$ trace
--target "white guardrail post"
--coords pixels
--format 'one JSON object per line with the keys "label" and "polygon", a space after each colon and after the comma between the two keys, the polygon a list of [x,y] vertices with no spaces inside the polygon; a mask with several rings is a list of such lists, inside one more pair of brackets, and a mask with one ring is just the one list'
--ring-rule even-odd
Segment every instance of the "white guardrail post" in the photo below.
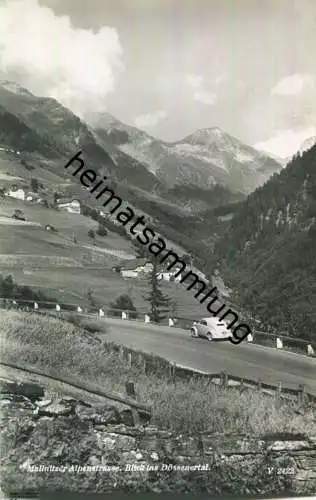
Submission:
{"label": "white guardrail post", "polygon": [[277,337],[276,341],[276,345],[277,349],[283,349],[283,343],[282,339],[281,339]]}
{"label": "white guardrail post", "polygon": [[[316,348],[304,341],[305,351],[308,356],[316,356]],[[276,337],[275,340],[277,349],[284,349],[282,337]],[[174,327],[178,320],[174,318],[168,317],[168,327]],[[122,311],[121,315],[123,320],[129,320],[129,311]],[[32,301],[25,301],[33,304],[34,311],[38,311],[40,308],[38,302]],[[144,316],[144,323],[151,323],[151,319],[149,314],[145,313]],[[254,337],[251,332],[247,337],[247,342],[254,342]],[[17,305],[17,302],[13,299],[9,299],[3,298],[0,300],[6,301],[10,301],[13,305]],[[104,317],[105,313],[103,309],[99,309],[98,316],[100,317]],[[73,303],[72,305],[76,307],[78,313],[83,313],[83,308],[76,306]],[[62,307],[58,304],[56,304],[55,307],[56,312],[60,312]],[[4,308],[6,305],[4,303]],[[44,308],[45,311],[45,305]]]}

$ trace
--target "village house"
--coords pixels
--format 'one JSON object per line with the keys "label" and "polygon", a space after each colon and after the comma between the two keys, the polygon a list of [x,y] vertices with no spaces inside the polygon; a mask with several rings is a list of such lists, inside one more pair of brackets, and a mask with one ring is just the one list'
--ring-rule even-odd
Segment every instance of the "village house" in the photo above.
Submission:
{"label": "village house", "polygon": [[33,192],[29,191],[31,192],[27,192],[25,196],[26,196],[26,201],[37,202],[39,202],[41,199],[39,195],[37,193]]}
{"label": "village house", "polygon": [[167,271],[161,271],[157,276],[157,277],[159,280],[170,281],[174,280],[174,276],[175,272]]}
{"label": "village house", "polygon": [[21,200],[25,200],[26,195],[24,189],[18,188],[18,187],[14,185],[15,186],[11,186],[11,188],[6,191],[5,192],[5,196]]}
{"label": "village house", "polygon": [[76,199],[58,199],[57,201],[58,207],[59,209],[67,211],[71,213],[81,214],[81,208],[80,201]]}
{"label": "village house", "polygon": [[153,265],[144,258],[140,258],[142,259],[136,259],[129,263],[122,266],[121,269],[121,274],[123,278],[137,278],[144,277],[149,274],[152,270],[153,269]]}

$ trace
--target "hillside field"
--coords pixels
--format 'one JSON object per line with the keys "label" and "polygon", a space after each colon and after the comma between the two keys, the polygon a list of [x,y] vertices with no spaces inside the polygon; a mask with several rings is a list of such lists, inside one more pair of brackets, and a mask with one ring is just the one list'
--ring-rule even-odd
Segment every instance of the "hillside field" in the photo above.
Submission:
{"label": "hillside field", "polygon": [[[88,290],[92,290],[95,299],[100,307],[105,307],[120,295],[127,293],[132,299],[137,309],[147,310],[148,304],[144,298],[149,292],[150,287],[146,279],[125,279],[112,271],[112,267],[123,262],[122,256],[134,258],[134,250],[131,242],[111,231],[104,237],[96,236],[95,246],[88,234],[89,229],[96,231],[98,222],[78,214],[71,214],[46,208],[37,204],[9,198],[0,198],[0,273],[4,275],[11,274],[17,283],[41,290],[48,297],[64,303],[71,303],[86,306]],[[172,299],[178,307],[177,312],[179,316],[193,318],[206,315],[206,310],[183,285],[169,282],[162,282],[162,291]],[[16,209],[22,210],[27,220],[27,224],[10,218]],[[48,232],[44,228],[46,224],[51,224],[57,229],[57,233]],[[77,243],[72,239],[75,234]]]}

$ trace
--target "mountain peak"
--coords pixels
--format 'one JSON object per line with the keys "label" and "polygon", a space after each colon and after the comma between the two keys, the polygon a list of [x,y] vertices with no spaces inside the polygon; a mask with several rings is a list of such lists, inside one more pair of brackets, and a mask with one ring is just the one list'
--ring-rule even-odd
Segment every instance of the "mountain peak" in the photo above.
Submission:
{"label": "mountain peak", "polygon": [[211,127],[205,128],[198,129],[190,135],[185,137],[182,141],[176,141],[179,142],[188,142],[192,144],[208,145],[218,141],[223,141],[229,135],[224,132],[218,127]]}
{"label": "mountain peak", "polygon": [[219,127],[207,127],[209,128],[204,128],[198,129],[190,136],[209,137],[221,137],[225,134],[224,133]]}

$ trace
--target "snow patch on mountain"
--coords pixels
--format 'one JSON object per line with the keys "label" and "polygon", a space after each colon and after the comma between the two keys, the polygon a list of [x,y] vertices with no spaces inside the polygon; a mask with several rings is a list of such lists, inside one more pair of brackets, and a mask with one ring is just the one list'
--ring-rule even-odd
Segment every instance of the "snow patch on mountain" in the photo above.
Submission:
{"label": "snow patch on mountain", "polygon": [[206,162],[211,163],[216,166],[223,169],[228,172],[225,162],[222,156],[220,151],[209,149],[209,147],[204,147],[199,144],[179,143],[169,147],[164,148],[169,155],[175,155],[179,160],[179,157],[187,158],[191,158],[205,163]]}

